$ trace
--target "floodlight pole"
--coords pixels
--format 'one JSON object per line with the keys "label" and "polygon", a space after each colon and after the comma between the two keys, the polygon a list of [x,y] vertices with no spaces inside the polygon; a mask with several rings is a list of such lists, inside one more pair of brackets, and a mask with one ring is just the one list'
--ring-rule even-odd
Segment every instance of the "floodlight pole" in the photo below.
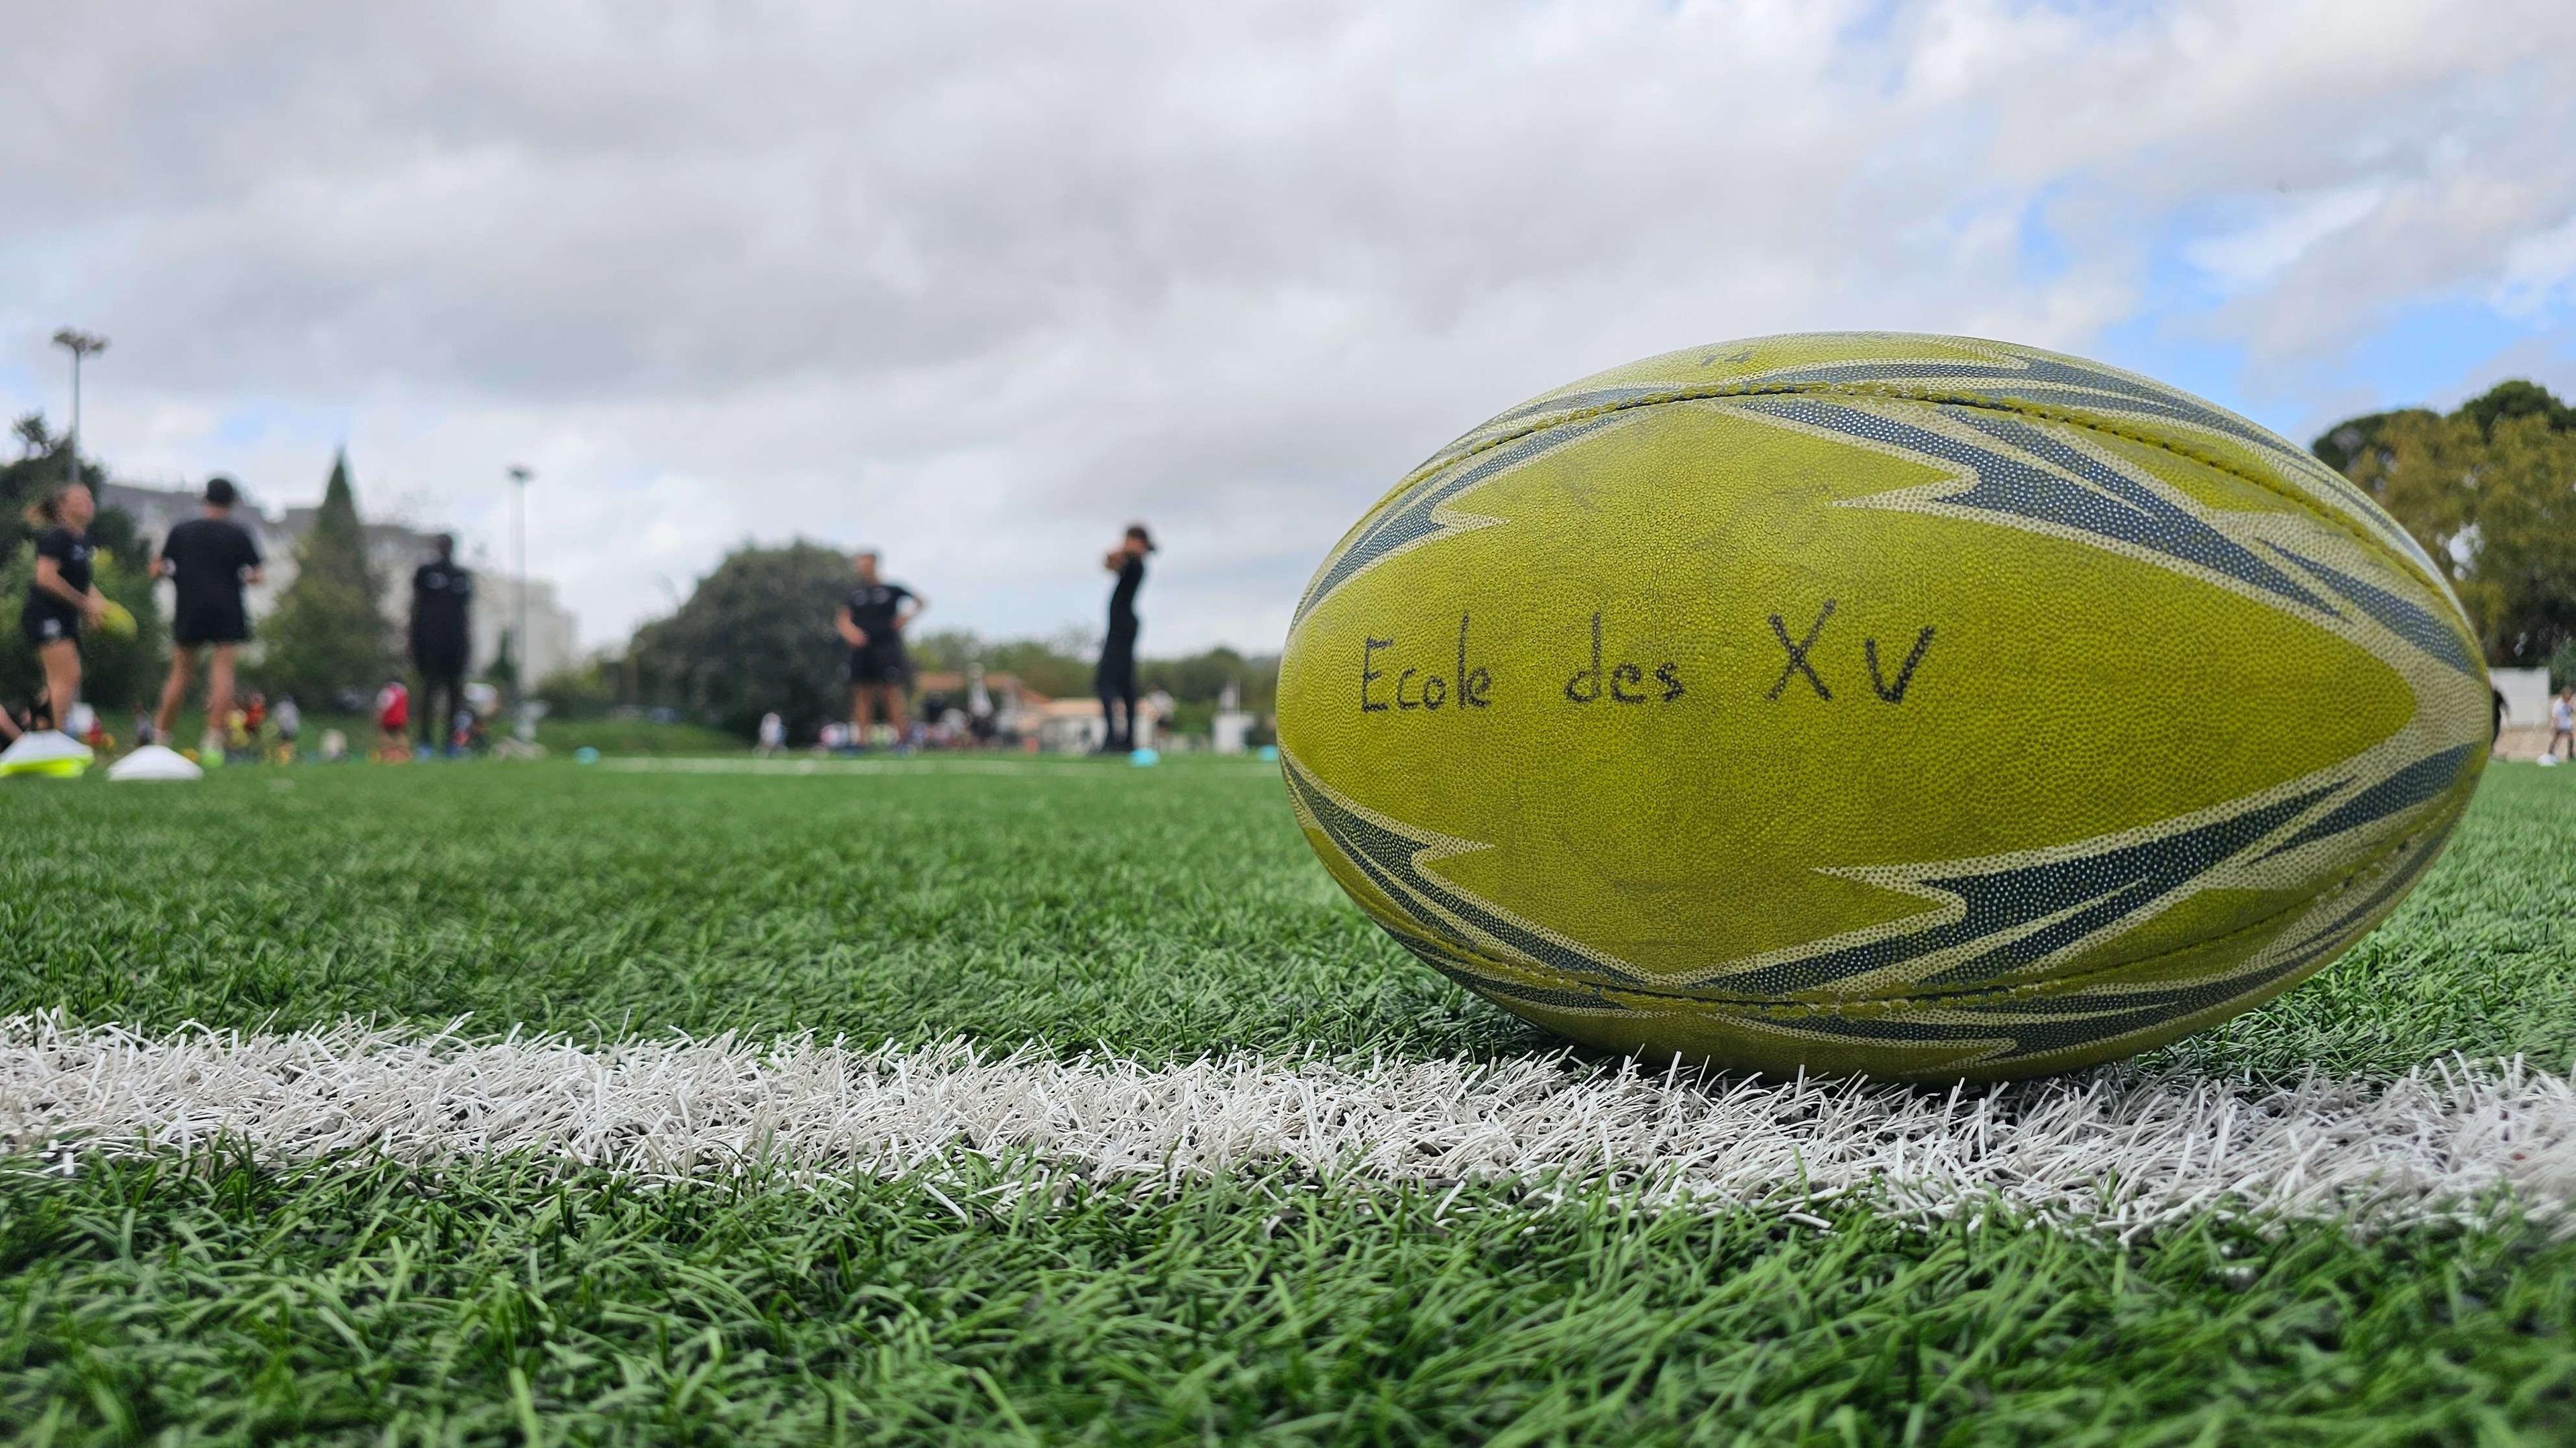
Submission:
{"label": "floodlight pole", "polygon": [[515,531],[518,575],[514,592],[516,619],[515,625],[517,656],[515,663],[513,687],[522,702],[529,694],[527,677],[530,667],[527,599],[528,583],[525,506],[527,485],[533,474],[528,467],[514,465],[507,470],[515,487],[516,501]]}
{"label": "floodlight pole", "polygon": [[80,482],[79,461],[79,444],[81,409],[81,364],[85,356],[107,350],[108,338],[66,327],[58,330],[52,337],[53,342],[71,353],[71,405],[67,455],[69,459],[69,483]]}

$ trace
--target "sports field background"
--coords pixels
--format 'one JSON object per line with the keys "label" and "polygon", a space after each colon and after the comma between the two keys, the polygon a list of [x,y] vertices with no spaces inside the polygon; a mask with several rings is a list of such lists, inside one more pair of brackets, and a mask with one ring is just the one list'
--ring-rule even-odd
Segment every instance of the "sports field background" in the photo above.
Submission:
{"label": "sports field background", "polygon": [[[1495,1182],[1326,1188],[1287,1170],[1216,1176],[1173,1188],[971,1192],[959,1173],[1006,1188],[1013,1164],[946,1163],[937,1182],[787,1174],[655,1186],[537,1160],[257,1162],[239,1145],[176,1155],[20,1154],[0,1171],[0,1428],[34,1441],[955,1441],[2204,1442],[2557,1442],[2576,1434],[2576,1247],[2517,1211],[2366,1233],[2329,1221],[2204,1220],[2125,1243],[1979,1211],[1928,1224],[1851,1200],[1794,1216],[1745,1206],[1650,1210],[1607,1183],[1549,1197]],[[1271,770],[1244,761],[1178,760],[1148,771],[1082,761],[918,760],[786,774],[501,764],[226,770],[191,788],[0,788],[0,1016],[57,1010],[69,1024],[280,1032],[344,1021],[485,1040],[531,1030],[597,1043],[725,1032],[1109,1055],[1149,1065],[1240,1053],[1353,1062],[1540,1056],[1555,1043],[1423,970],[1365,923],[1306,854]],[[2392,1076],[2450,1057],[2515,1057],[2562,1076],[2576,1060],[2576,772],[2499,765],[2439,868],[2386,926],[2314,982],[2148,1063],[2238,1084]]]}

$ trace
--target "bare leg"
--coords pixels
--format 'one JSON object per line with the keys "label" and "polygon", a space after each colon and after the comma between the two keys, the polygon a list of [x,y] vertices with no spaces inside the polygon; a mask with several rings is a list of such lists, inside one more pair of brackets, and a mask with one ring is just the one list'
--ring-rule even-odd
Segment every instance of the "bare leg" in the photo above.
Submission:
{"label": "bare leg", "polygon": [[853,748],[865,748],[872,723],[872,693],[876,686],[869,684],[854,685],[851,719],[852,735],[850,743]]}
{"label": "bare leg", "polygon": [[906,691],[903,685],[890,683],[882,686],[885,712],[889,723],[894,730],[899,744],[904,742],[903,738],[908,724]]}
{"label": "bare leg", "polygon": [[39,651],[46,677],[54,729],[67,732],[73,706],[77,701],[81,676],[81,661],[76,641],[69,639],[60,639],[46,645]]}
{"label": "bare leg", "polygon": [[211,646],[211,658],[209,668],[209,712],[211,717],[228,721],[234,701],[235,665],[235,644],[218,643]]}
{"label": "bare leg", "polygon": [[195,658],[194,650],[184,647],[178,647],[173,650],[170,669],[155,714],[155,738],[167,742],[175,727],[176,717],[183,706],[191,680]]}

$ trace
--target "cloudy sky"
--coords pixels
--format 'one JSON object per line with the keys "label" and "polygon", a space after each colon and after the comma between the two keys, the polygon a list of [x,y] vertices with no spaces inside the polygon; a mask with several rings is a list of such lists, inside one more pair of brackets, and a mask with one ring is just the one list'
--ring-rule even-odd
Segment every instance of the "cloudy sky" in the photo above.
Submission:
{"label": "cloudy sky", "polygon": [[1020,635],[1095,622],[1104,589],[1096,558],[1132,517],[1153,522],[1166,550],[1145,598],[1146,651],[1274,646],[1318,554],[1404,469],[1479,420],[1532,393],[1644,354],[1736,336],[1853,326],[1967,332],[2083,352],[2188,386],[2300,438],[2354,410],[2457,398],[2510,374],[2576,393],[2576,7],[2559,0],[2247,0],[2243,4],[1497,3],[930,5],[12,4],[0,84],[0,409],[67,411],[62,324],[113,339],[86,374],[85,442],[123,477],[178,481],[230,470],[267,503],[309,502],[345,441],[366,509],[455,527],[498,562],[508,539],[507,465],[529,465],[533,571],[558,580],[592,644],[619,640],[744,539],[874,544],[935,604],[929,623]]}

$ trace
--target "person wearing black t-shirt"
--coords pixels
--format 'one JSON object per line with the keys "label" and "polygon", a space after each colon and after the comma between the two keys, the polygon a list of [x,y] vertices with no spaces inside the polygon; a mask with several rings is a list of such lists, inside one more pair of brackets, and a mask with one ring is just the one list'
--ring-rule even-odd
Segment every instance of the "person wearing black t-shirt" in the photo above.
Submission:
{"label": "person wearing black t-shirt", "polygon": [[927,601],[900,585],[879,578],[879,554],[866,550],[852,558],[856,582],[835,617],[836,630],[850,650],[848,664],[853,693],[851,720],[854,744],[864,749],[872,723],[872,704],[877,706],[901,743],[907,726],[906,697],[910,675],[902,632],[924,610]]}
{"label": "person wearing black t-shirt", "polygon": [[1108,605],[1108,626],[1095,676],[1095,691],[1102,704],[1105,733],[1102,752],[1125,753],[1134,747],[1137,698],[1135,650],[1140,624],[1134,605],[1145,575],[1144,555],[1156,550],[1144,525],[1130,525],[1120,547],[1106,555],[1105,567],[1118,576]]}
{"label": "person wearing black t-shirt", "polygon": [[253,537],[231,517],[240,495],[233,480],[220,475],[210,478],[204,490],[202,516],[174,525],[151,566],[152,577],[174,581],[173,648],[170,670],[155,715],[155,737],[167,741],[186,696],[200,649],[208,652],[208,735],[220,749],[222,722],[229,719],[233,696],[236,651],[250,636],[242,589],[261,580],[263,559]]}
{"label": "person wearing black t-shirt", "polygon": [[81,682],[80,634],[100,621],[108,603],[92,582],[94,548],[87,531],[97,507],[88,487],[74,483],[50,493],[27,511],[28,522],[40,530],[35,546],[35,573],[22,607],[20,623],[23,636],[39,658],[46,681],[46,705],[51,728],[67,729]]}
{"label": "person wearing black t-shirt", "polygon": [[[453,563],[454,538],[442,533],[431,540],[437,557],[417,567],[413,579],[408,648],[421,680],[416,706],[419,745],[453,753],[453,719],[462,706],[461,684],[470,654],[470,611],[474,584],[470,571]],[[513,655],[524,661],[526,645],[520,640]]]}

